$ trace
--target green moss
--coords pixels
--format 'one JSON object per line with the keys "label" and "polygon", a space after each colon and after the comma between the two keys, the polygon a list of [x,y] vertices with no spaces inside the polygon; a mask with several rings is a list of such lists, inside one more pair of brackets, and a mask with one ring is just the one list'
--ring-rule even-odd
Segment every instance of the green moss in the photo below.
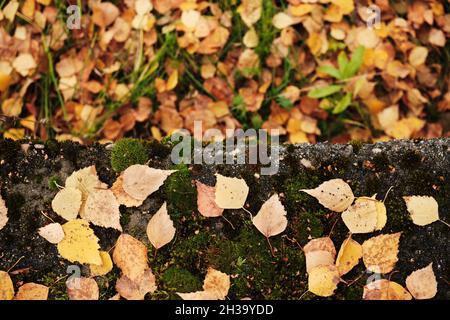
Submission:
{"label": "green moss", "polygon": [[319,178],[315,175],[304,173],[299,174],[286,180],[285,181],[282,187],[284,192],[286,196],[286,202],[288,211],[290,211],[294,214],[298,214],[299,211],[308,211],[312,208],[320,209],[322,207],[318,204],[317,200],[306,193],[299,190],[304,189],[314,188],[318,186],[321,182]]}
{"label": "green moss", "polygon": [[60,147],[59,142],[53,139],[50,139],[45,142],[46,149],[46,153],[51,157],[56,157],[60,152]]}
{"label": "green moss", "polygon": [[202,289],[202,283],[198,278],[191,274],[188,270],[174,267],[170,267],[162,275],[160,284],[163,289],[167,291],[178,292],[192,292],[197,291]]}
{"label": "green moss", "polygon": [[292,229],[292,233],[297,241],[302,245],[306,244],[310,239],[314,238],[318,238],[322,236],[324,232],[324,227],[320,218],[324,213],[303,213],[293,217],[289,228]]}
{"label": "green moss", "polygon": [[352,140],[348,143],[353,147],[353,151],[355,154],[359,152],[359,151],[362,147],[364,145],[364,141],[360,140]]}
{"label": "green moss", "polygon": [[62,186],[63,183],[61,178],[60,177],[55,175],[55,176],[50,177],[48,180],[48,185],[49,189],[53,191],[57,191],[59,190],[59,186]]}
{"label": "green moss", "polygon": [[120,224],[123,226],[127,226],[129,224],[130,220],[131,213],[127,212],[121,212],[120,220]]}
{"label": "green moss", "polygon": [[141,141],[137,139],[128,138],[124,138],[116,142],[112,150],[111,157],[111,165],[114,171],[121,172],[130,166],[136,164],[144,164],[148,159],[148,154],[147,149]]}
{"label": "green moss", "polygon": [[105,275],[96,277],[95,278],[99,288],[99,299],[102,300],[106,300],[110,298],[116,294],[115,284],[120,275],[120,271],[116,268],[115,267],[112,271]]}
{"label": "green moss", "polygon": [[343,295],[343,299],[348,300],[361,300],[361,299],[363,295],[363,287],[358,285],[358,283],[356,283],[351,286],[348,286],[344,288],[342,293]]}
{"label": "green moss", "polygon": [[387,211],[387,221],[386,225],[384,229],[391,233],[394,232],[406,231],[410,229],[414,225],[411,223],[411,219],[406,207],[405,201],[401,198],[395,197],[388,197],[385,202],[385,204]]}
{"label": "green moss", "polygon": [[36,282],[43,285],[49,287],[49,293],[48,300],[68,300],[67,289],[65,283],[67,279],[66,278],[52,272],[50,272]]}

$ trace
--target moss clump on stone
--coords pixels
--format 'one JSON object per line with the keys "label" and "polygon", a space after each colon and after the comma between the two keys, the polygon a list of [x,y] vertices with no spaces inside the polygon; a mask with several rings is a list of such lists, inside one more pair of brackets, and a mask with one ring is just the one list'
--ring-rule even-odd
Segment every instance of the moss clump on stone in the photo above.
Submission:
{"label": "moss clump on stone", "polygon": [[113,147],[111,157],[111,165],[114,171],[119,173],[123,171],[130,166],[136,164],[145,164],[148,159],[148,154],[147,149],[141,141],[137,139],[128,138],[124,138],[116,142]]}
{"label": "moss clump on stone", "polygon": [[161,280],[161,285],[164,290],[171,292],[183,292],[181,293],[198,291],[202,289],[202,282],[198,278],[191,274],[188,270],[181,268],[173,267],[169,267],[163,274]]}

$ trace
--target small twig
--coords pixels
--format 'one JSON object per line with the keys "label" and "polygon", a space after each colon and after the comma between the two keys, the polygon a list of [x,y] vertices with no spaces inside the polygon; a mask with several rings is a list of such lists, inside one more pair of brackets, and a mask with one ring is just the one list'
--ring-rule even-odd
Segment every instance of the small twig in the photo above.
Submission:
{"label": "small twig", "polygon": [[242,207],[243,210],[250,214],[250,220],[253,220],[253,214],[248,210],[244,207]]}
{"label": "small twig", "polygon": [[391,186],[386,193],[384,198],[382,202],[384,203],[385,202],[388,195],[393,187],[394,186]]}
{"label": "small twig", "polygon": [[45,217],[54,223],[56,222],[42,211],[40,213]]}
{"label": "small twig", "polygon": [[328,236],[328,237],[332,237],[331,236],[337,223],[340,219],[340,217],[338,217],[333,224],[333,225]]}
{"label": "small twig", "polygon": [[9,271],[17,265],[20,261],[21,260],[24,258],[25,258],[25,256],[21,256],[7,271],[5,272],[9,273]]}
{"label": "small twig", "polygon": [[439,221],[446,225],[448,227],[450,227],[450,224],[449,224],[446,222],[440,219],[439,220]]}
{"label": "small twig", "polygon": [[231,222],[226,218],[222,215],[222,218],[229,223],[233,230],[235,230],[235,228]]}
{"label": "small twig", "polygon": [[270,248],[271,253],[274,258],[275,256],[274,250],[273,248],[270,241],[269,237],[266,237],[267,242]]}

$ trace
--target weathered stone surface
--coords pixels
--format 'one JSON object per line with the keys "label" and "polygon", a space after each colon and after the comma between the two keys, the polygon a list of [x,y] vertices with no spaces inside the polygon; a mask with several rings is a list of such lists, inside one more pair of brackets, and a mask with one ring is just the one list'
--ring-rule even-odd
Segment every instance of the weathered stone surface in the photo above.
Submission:
{"label": "weathered stone surface", "polygon": [[[314,199],[298,190],[316,186],[325,180],[338,177],[347,180],[356,196],[371,196],[377,192],[379,199],[383,199],[388,189],[393,187],[385,202],[388,214],[387,226],[380,232],[353,236],[360,243],[374,235],[402,231],[399,260],[390,279],[404,285],[407,276],[413,271],[432,263],[438,282],[438,299],[450,299],[449,277],[450,269],[450,229],[440,221],[424,227],[415,226],[409,218],[402,195],[431,195],[438,201],[441,220],[449,222],[450,198],[450,138],[423,141],[396,141],[374,144],[332,145],[328,144],[281,146],[280,172],[272,176],[260,175],[259,165],[201,165],[177,166],[178,172],[169,178],[161,189],[152,195],[138,208],[121,208],[123,230],[148,244],[145,231],[147,222],[164,201],[168,201],[168,209],[177,231],[175,240],[160,250],[155,259],[149,244],[149,262],[158,281],[158,290],[152,297],[156,299],[176,298],[175,293],[199,290],[208,265],[233,275],[229,298],[299,298],[308,289],[304,258],[301,248],[309,239],[329,234],[338,249],[348,232],[339,215],[326,210]],[[110,148],[98,145],[85,146],[69,143],[46,142],[44,149],[31,143],[26,153],[16,142],[0,141],[0,189],[9,211],[9,222],[0,232],[0,270],[8,270],[18,261],[12,270],[13,283],[24,281],[51,285],[50,298],[66,298],[63,281],[57,280],[66,274],[69,262],[58,256],[56,247],[38,235],[38,229],[53,221],[65,222],[51,210],[51,202],[57,191],[49,188],[49,180],[58,178],[62,182],[75,170],[95,164],[101,180],[111,186],[118,175],[111,169]],[[284,233],[270,239],[277,253],[273,258],[264,238],[251,224],[249,214],[241,210],[225,210],[224,215],[233,227],[223,218],[204,218],[196,210],[196,190],[192,180],[196,179],[213,186],[216,172],[229,176],[243,177],[250,187],[247,209],[255,214],[272,193],[278,192],[288,212],[289,225]],[[362,287],[369,276],[362,263],[343,278],[350,281],[364,274],[356,283],[348,287],[342,282],[334,297],[338,299],[361,299]],[[150,166],[165,169],[173,168],[170,159],[170,147],[151,142],[148,147]],[[93,226],[94,231],[99,238],[102,250],[109,251],[119,235],[118,231]],[[103,299],[115,294],[114,285],[119,272],[116,268],[107,277],[97,277]],[[305,294],[303,298],[314,298],[313,294]],[[89,271],[82,267],[82,274]]]}

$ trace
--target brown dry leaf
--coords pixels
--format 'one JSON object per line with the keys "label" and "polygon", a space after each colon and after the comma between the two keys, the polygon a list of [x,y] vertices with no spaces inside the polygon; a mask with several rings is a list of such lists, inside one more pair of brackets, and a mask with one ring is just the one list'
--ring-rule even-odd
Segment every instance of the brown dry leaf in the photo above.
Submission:
{"label": "brown dry leaf", "polygon": [[0,271],[0,301],[5,300],[12,300],[14,296],[14,287],[11,279],[8,273],[4,271]]}
{"label": "brown dry leaf", "polygon": [[132,165],[126,169],[123,173],[123,188],[126,193],[133,198],[139,200],[144,200],[150,195],[161,187],[166,179],[173,173],[178,170],[163,170],[151,168],[145,165]]}
{"label": "brown dry leaf", "polygon": [[444,32],[441,30],[433,28],[433,29],[430,30],[429,37],[428,39],[431,44],[441,47],[444,47],[446,42],[446,38]]}
{"label": "brown dry leaf", "polygon": [[71,262],[76,262],[99,265],[103,262],[102,261],[99,252],[100,247],[98,243],[99,241],[87,221],[80,219],[76,219],[65,223],[62,227],[65,235],[62,241],[58,242],[57,248],[60,255]]}
{"label": "brown dry leaf", "polygon": [[367,240],[362,244],[363,252],[363,260],[366,267],[369,270],[376,273],[389,273],[394,269],[395,265],[398,260],[398,253],[399,243],[401,232],[391,234],[384,234],[377,236],[371,238]]}
{"label": "brown dry leaf", "polygon": [[76,219],[80,210],[82,203],[82,192],[78,189],[71,187],[67,187],[60,190],[52,201],[52,207],[53,211],[68,221]]}
{"label": "brown dry leaf", "polygon": [[353,269],[359,262],[362,257],[362,247],[357,241],[353,240],[351,236],[344,240],[342,244],[336,259],[336,266],[341,276],[347,273]]}
{"label": "brown dry leaf", "polygon": [[308,274],[308,290],[313,293],[319,296],[324,297],[328,297],[333,295],[335,291],[340,280],[338,269],[333,265],[320,265],[312,268]]}
{"label": "brown dry leaf", "polygon": [[173,222],[170,217],[167,210],[167,205],[165,201],[162,206],[152,217],[149,222],[147,226],[146,232],[150,242],[157,250],[172,241],[175,235],[176,231]]}
{"label": "brown dry leaf", "polygon": [[197,193],[197,202],[198,210],[200,214],[206,217],[217,217],[221,216],[224,210],[217,205],[215,201],[215,192],[216,188],[212,186],[208,186],[204,184],[199,181],[196,181]]}
{"label": "brown dry leaf", "polygon": [[225,27],[219,26],[208,36],[203,40],[201,42],[197,51],[197,53],[202,54],[211,54],[215,53],[221,49],[226,43],[229,37],[229,32]]}
{"label": "brown dry leaf", "polygon": [[129,279],[133,281],[137,281],[144,271],[148,270],[147,257],[147,247],[143,243],[138,240],[127,234],[121,234],[118,239],[115,246],[113,254],[113,261]]}
{"label": "brown dry leaf", "polygon": [[104,28],[110,25],[116,20],[120,13],[119,9],[112,3],[110,2],[101,2],[96,4],[95,4],[92,9],[93,10],[92,19],[93,23],[97,25],[102,28]]}
{"label": "brown dry leaf", "polygon": [[104,251],[99,251],[102,262],[103,263],[100,265],[90,265],[90,270],[91,276],[101,276],[105,275],[110,272],[113,268],[113,264],[110,256],[108,252]]}
{"label": "brown dry leaf", "polygon": [[5,226],[8,221],[8,210],[5,203],[0,194],[0,231]]}
{"label": "brown dry leaf", "polygon": [[406,286],[409,291],[415,299],[429,299],[434,298],[437,292],[437,283],[435,275],[433,269],[431,262],[429,265],[421,269],[419,269],[411,273],[406,279]]}
{"label": "brown dry leaf", "polygon": [[279,199],[278,194],[274,194],[263,204],[257,215],[253,217],[252,221],[255,226],[266,238],[277,235],[281,233],[286,229],[288,222],[286,216],[287,213],[283,205]]}
{"label": "brown dry leaf", "polygon": [[375,199],[376,198],[360,197],[355,200],[355,203],[342,213],[342,218],[346,226],[349,228],[350,232],[355,234],[360,233],[367,233],[382,229],[385,225],[387,220],[386,208],[382,202]]}
{"label": "brown dry leaf", "polygon": [[424,226],[439,220],[439,210],[437,201],[433,197],[429,196],[407,196],[403,197],[406,203],[407,209],[410,214],[414,224],[421,226]]}
{"label": "brown dry leaf", "polygon": [[353,203],[354,197],[353,193],[350,187],[346,182],[341,179],[333,179],[326,181],[314,189],[305,189],[299,190],[305,192],[314,197],[325,207],[336,212],[343,212]]}
{"label": "brown dry leaf", "polygon": [[67,293],[69,297],[69,300],[99,300],[99,289],[97,284],[95,280],[91,278],[82,277],[76,278],[78,277],[74,277],[66,281]]}
{"label": "brown dry leaf", "polygon": [[122,232],[122,228],[120,224],[120,217],[119,204],[114,194],[111,190],[97,190],[88,195],[86,202],[83,208],[82,217],[95,225],[107,228],[113,228]]}
{"label": "brown dry leaf", "polygon": [[372,282],[364,287],[363,298],[365,300],[411,300],[412,298],[408,291],[400,285],[398,283],[384,279],[376,280],[376,281]]}
{"label": "brown dry leaf", "polygon": [[113,192],[119,204],[124,205],[127,207],[138,207],[142,205],[143,204],[143,200],[134,199],[134,198],[128,195],[123,189],[123,174],[121,174],[116,180],[110,190]]}
{"label": "brown dry leaf", "polygon": [[47,240],[48,241],[53,244],[57,244],[63,240],[64,236],[64,232],[62,226],[58,223],[52,223],[40,228],[39,228],[38,232],[40,236]]}
{"label": "brown dry leaf", "polygon": [[123,275],[117,280],[116,285],[116,289],[120,296],[128,300],[144,300],[146,293],[153,293],[157,289],[155,277],[150,269],[146,269],[135,281],[133,281],[125,275]]}
{"label": "brown dry leaf", "polygon": [[12,64],[13,68],[22,76],[25,77],[29,75],[37,66],[36,62],[32,55],[28,53],[23,53],[16,57]]}
{"label": "brown dry leaf", "polygon": [[17,300],[47,300],[48,298],[49,288],[46,286],[40,284],[32,283],[26,283],[19,287],[19,288],[17,293],[14,299]]}
{"label": "brown dry leaf", "polygon": [[306,268],[308,273],[315,267],[325,265],[333,265],[335,260],[336,254],[335,246],[330,237],[323,237],[321,238],[313,239],[306,244],[303,249],[305,254],[306,264]]}
{"label": "brown dry leaf", "polygon": [[218,207],[225,209],[238,209],[243,208],[249,192],[249,188],[244,179],[234,178],[223,176],[219,174],[215,174],[217,181],[215,187],[215,201]]}
{"label": "brown dry leaf", "polygon": [[394,61],[389,62],[386,69],[387,74],[391,75],[393,77],[406,78],[409,74],[411,70],[408,66],[403,64],[399,61],[398,60],[394,60]]}
{"label": "brown dry leaf", "polygon": [[210,267],[207,271],[204,282],[203,287],[203,291],[199,291],[190,293],[176,293],[184,300],[224,300],[228,293],[230,286],[230,276],[224,273],[214,269]]}

